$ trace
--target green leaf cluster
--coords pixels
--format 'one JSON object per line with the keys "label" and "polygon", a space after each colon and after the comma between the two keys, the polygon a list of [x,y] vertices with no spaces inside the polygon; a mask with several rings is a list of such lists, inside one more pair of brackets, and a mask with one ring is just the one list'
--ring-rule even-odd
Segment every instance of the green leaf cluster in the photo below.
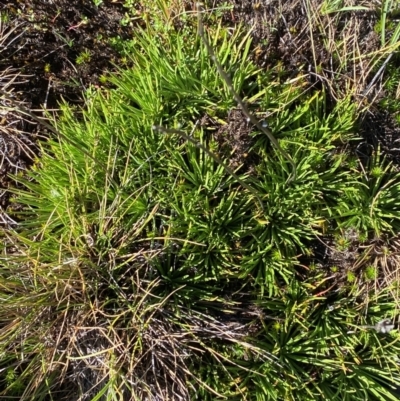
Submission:
{"label": "green leaf cluster", "polygon": [[[8,335],[0,337],[1,365],[16,363],[29,396],[53,392],[59,378],[58,373],[82,369],[89,364],[100,377],[93,400],[107,394],[108,399],[116,399],[125,392],[139,399],[170,397],[187,397],[269,400],[337,400],[392,399],[387,386],[400,384],[400,377],[395,356],[399,354],[398,338],[365,331],[359,336],[347,333],[358,318],[367,314],[377,320],[391,315],[393,304],[386,298],[372,297],[369,303],[338,291],[332,297],[326,280],[317,267],[304,276],[301,261],[315,237],[349,227],[373,235],[393,232],[398,229],[399,174],[377,154],[368,165],[362,165],[343,147],[355,139],[356,110],[348,98],[340,101],[328,111],[324,91],[304,92],[301,80],[295,86],[275,81],[273,72],[260,72],[249,59],[250,37],[238,29],[232,36],[219,26],[210,36],[220,62],[255,115],[265,120],[296,164],[296,178],[288,183],[292,166],[274,150],[263,132],[251,132],[253,169],[238,166],[234,172],[258,193],[264,208],[240,182],[198,146],[175,135],[164,135],[152,129],[153,125],[180,126],[198,142],[212,150],[227,166],[231,161],[214,134],[220,122],[227,119],[234,102],[199,38],[191,31],[184,35],[169,28],[144,31],[124,48],[134,65],[109,78],[114,89],[88,91],[84,111],[62,105],[62,116],[53,124],[62,135],[42,143],[42,157],[26,178],[16,178],[25,188],[13,191],[18,208],[12,216],[20,222],[4,240],[0,278],[1,298],[5,300],[0,319]],[[9,371],[5,370],[4,394],[16,387]],[[200,124],[203,116],[212,116],[217,122],[213,130]],[[102,369],[95,369],[95,360],[100,361]]]}

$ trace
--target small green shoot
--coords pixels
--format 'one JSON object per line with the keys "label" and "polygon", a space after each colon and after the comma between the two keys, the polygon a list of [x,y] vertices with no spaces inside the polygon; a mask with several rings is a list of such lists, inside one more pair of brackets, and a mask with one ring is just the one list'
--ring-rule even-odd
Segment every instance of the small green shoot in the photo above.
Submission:
{"label": "small green shoot", "polygon": [[368,281],[372,281],[376,279],[378,275],[378,271],[376,266],[370,265],[368,266],[367,266],[364,273],[365,273],[365,279]]}
{"label": "small green shoot", "polygon": [[347,274],[347,282],[351,284],[353,284],[356,280],[356,276],[354,272],[350,271],[348,271]]}
{"label": "small green shoot", "polygon": [[84,50],[77,56],[76,60],[76,64],[80,65],[89,63],[91,59],[91,54],[89,50]]}

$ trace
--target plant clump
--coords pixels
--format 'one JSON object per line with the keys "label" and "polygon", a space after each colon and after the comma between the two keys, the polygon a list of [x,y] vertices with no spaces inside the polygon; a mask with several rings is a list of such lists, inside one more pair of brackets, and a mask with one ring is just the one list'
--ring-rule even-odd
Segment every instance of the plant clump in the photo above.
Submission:
{"label": "plant clump", "polygon": [[[254,48],[249,32],[239,27],[229,29],[206,15],[201,36],[189,14],[158,2],[161,11],[129,40],[112,42],[128,61],[106,77],[108,87],[89,87],[80,108],[61,102],[58,114],[51,119],[53,135],[38,143],[41,156],[24,175],[14,174],[16,186],[8,189],[15,207],[8,212],[16,224],[3,231],[0,275],[2,307],[0,313],[0,396],[28,399],[103,400],[322,400],[394,400],[393,392],[400,384],[398,360],[400,345],[396,322],[400,177],[397,167],[376,145],[364,157],[358,153],[360,105],[339,87],[310,84],[304,71],[290,77],[279,63],[263,68],[250,55]],[[331,22],[355,21],[354,10],[333,10],[326,4],[308,16],[316,23],[318,15],[323,22],[334,12]],[[245,116],[248,112],[272,132],[282,151],[271,143],[269,135]],[[75,58],[77,64],[90,63],[94,54],[88,50]],[[387,333],[375,330],[381,321],[389,321]],[[249,111],[235,101],[231,86]],[[300,26],[289,31],[293,36],[304,30]]]}

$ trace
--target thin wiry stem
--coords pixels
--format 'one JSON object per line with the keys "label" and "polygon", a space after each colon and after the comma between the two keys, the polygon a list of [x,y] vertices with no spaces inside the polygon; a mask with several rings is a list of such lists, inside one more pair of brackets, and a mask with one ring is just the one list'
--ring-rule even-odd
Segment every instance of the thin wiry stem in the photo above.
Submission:
{"label": "thin wiry stem", "polygon": [[380,76],[382,75],[386,66],[392,57],[394,53],[394,51],[388,55],[388,56],[373,78],[370,83],[367,87],[362,93],[362,95],[367,96],[369,93],[371,89]]}
{"label": "thin wiry stem", "polygon": [[203,5],[202,3],[197,3],[198,27],[199,36],[200,36],[209,54],[217,69],[219,74],[228,87],[232,95],[245,116],[246,116],[248,120],[267,136],[278,151],[291,165],[293,169],[292,175],[289,177],[288,182],[292,181],[296,176],[296,165],[287,152],[282,149],[277,140],[268,128],[260,123],[249,110],[239,95],[234,89],[232,81],[228,75],[224,70],[218,60],[212,47],[209,42],[204,30],[204,26],[201,13],[204,12]]}

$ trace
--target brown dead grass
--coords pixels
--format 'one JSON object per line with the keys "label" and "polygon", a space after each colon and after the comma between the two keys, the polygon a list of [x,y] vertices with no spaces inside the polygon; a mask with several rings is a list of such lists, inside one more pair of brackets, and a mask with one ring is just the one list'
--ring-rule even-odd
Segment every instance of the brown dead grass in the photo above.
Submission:
{"label": "brown dead grass", "polygon": [[[289,75],[307,74],[310,84],[327,89],[333,101],[351,95],[359,105],[361,111],[376,101],[382,88],[379,80],[370,86],[374,76],[373,69],[379,61],[385,58],[395,49],[381,45],[379,36],[374,30],[378,20],[377,1],[345,1],[343,7],[362,6],[368,10],[334,12],[326,6],[326,2],[315,0],[304,1],[300,0],[269,2],[231,0],[234,7],[233,12],[225,14],[225,19],[234,22],[243,22],[251,28],[254,42],[254,56],[258,63],[265,68],[272,68],[278,63],[283,63],[283,67]],[[213,1],[210,8],[221,6],[223,1]]]}

